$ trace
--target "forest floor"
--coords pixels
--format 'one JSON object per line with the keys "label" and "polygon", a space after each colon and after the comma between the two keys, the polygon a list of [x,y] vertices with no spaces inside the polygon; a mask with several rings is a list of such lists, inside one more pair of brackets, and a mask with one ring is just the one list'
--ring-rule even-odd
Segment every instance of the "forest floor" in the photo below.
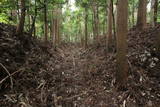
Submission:
{"label": "forest floor", "polygon": [[106,54],[105,47],[105,41],[101,40],[101,46],[91,45],[86,49],[81,48],[79,45],[71,43],[64,43],[57,48],[57,51],[54,50],[50,43],[46,44],[30,36],[26,32],[24,35],[18,36],[13,35],[15,31],[15,27],[13,26],[0,23],[0,85],[0,107],[15,107],[19,106],[28,107],[121,107],[157,107],[160,103],[160,57],[158,53],[156,53],[154,44],[156,39],[156,33],[160,30],[160,26],[150,27],[145,30],[140,32],[136,28],[132,28],[129,32],[128,37],[128,48],[129,77],[127,83],[127,88],[118,92],[115,88],[116,58],[115,60],[116,53],[112,53]]}

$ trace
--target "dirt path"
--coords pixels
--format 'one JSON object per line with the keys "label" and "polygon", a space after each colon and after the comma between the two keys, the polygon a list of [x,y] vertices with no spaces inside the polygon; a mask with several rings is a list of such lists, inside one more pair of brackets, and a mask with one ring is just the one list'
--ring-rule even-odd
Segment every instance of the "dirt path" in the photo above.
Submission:
{"label": "dirt path", "polygon": [[64,47],[58,50],[59,55],[61,60],[56,60],[59,61],[53,67],[53,72],[55,73],[56,71],[60,75],[56,78],[55,83],[54,89],[55,103],[57,102],[57,104],[61,105],[64,107],[86,107],[87,104],[87,107],[108,106],[114,105],[113,101],[116,99],[111,99],[111,96],[115,96],[113,94],[113,90],[110,88],[113,88],[113,84],[111,84],[113,81],[111,75],[106,73],[106,67],[104,60],[105,57],[101,56],[97,56],[96,54],[88,55],[83,55],[87,53],[87,50],[74,46],[69,46],[71,47]]}

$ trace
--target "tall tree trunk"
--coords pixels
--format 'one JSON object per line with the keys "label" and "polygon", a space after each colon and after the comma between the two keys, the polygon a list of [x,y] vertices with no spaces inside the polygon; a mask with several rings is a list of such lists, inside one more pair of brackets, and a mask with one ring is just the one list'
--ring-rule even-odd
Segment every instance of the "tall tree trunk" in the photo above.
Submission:
{"label": "tall tree trunk", "polygon": [[45,25],[43,26],[45,26],[44,31],[45,29],[44,34],[45,34],[44,37],[45,35],[44,39],[45,37],[45,42],[47,42],[48,38],[48,28],[47,15],[47,0],[44,0],[44,21]]}
{"label": "tall tree trunk", "polygon": [[151,4],[150,15],[150,22],[153,27],[155,26],[154,23],[154,10],[155,0],[151,0]]}
{"label": "tall tree trunk", "polygon": [[138,12],[137,17],[137,28],[138,26],[141,30],[145,28],[146,28],[146,16],[147,10],[146,12],[147,8],[146,10],[147,4],[147,0],[139,0]]}
{"label": "tall tree trunk", "polygon": [[29,3],[27,11],[28,21],[28,25],[29,31],[31,28],[31,21],[30,12],[30,8],[31,4],[30,6],[31,2],[32,1],[28,0],[28,5]]}
{"label": "tall tree trunk", "polygon": [[20,17],[19,6],[19,0],[16,0],[16,3],[17,7],[16,5],[17,9],[17,23],[19,19],[20,21]]}
{"label": "tall tree trunk", "polygon": [[32,24],[29,32],[30,32],[30,35],[32,35],[34,30],[34,37],[36,34],[35,35],[36,31],[35,26],[37,15],[37,9],[36,4],[37,4],[36,0],[35,1],[34,7],[35,7],[34,13],[34,17],[32,16],[31,15],[32,20]]}
{"label": "tall tree trunk", "polygon": [[[117,16],[116,15],[117,15],[117,5],[116,5],[116,8],[114,13],[114,7],[113,6],[114,4],[113,4],[113,0],[112,0],[112,7],[113,9],[112,9],[112,18],[114,19],[112,21],[113,21],[113,33],[115,34],[113,35],[113,42],[114,42],[115,48],[116,49],[116,19],[115,19]],[[116,51],[116,50],[115,51]]]}
{"label": "tall tree trunk", "polygon": [[155,42],[156,46],[158,55],[160,55],[160,31],[157,31],[156,35],[157,34],[156,38],[157,36],[156,44]]}
{"label": "tall tree trunk", "polygon": [[92,27],[93,33],[92,31],[93,35],[93,39],[95,42],[95,27],[94,22],[95,24],[94,19],[94,12],[92,15]]}
{"label": "tall tree trunk", "polygon": [[57,44],[57,17],[54,21],[54,47],[56,50]]}
{"label": "tall tree trunk", "polygon": [[99,14],[98,13],[99,9],[98,11],[99,8],[96,1],[93,1],[93,12],[94,26],[94,33],[93,31],[94,35],[94,39],[95,43],[98,43],[99,41]]}
{"label": "tall tree trunk", "polygon": [[86,50],[88,43],[87,45],[88,41],[88,11],[86,6],[85,9],[85,42],[84,46]]}
{"label": "tall tree trunk", "polygon": [[158,10],[158,0],[155,0],[154,11],[154,23],[156,26],[157,22]]}
{"label": "tall tree trunk", "polygon": [[132,7],[132,23],[134,27],[135,21],[135,5],[133,1],[135,0],[131,1],[133,2]]}
{"label": "tall tree trunk", "polygon": [[30,34],[31,35],[32,35],[35,28],[35,24],[37,15],[37,12],[33,18],[32,16],[32,24],[29,32]]}
{"label": "tall tree trunk", "polygon": [[93,5],[93,26],[94,24],[93,31],[94,29],[93,33],[94,37],[94,42],[96,42],[97,35],[96,34],[97,30],[96,32],[97,28],[96,30],[96,13],[95,2]]}
{"label": "tall tree trunk", "polygon": [[106,18],[103,22],[103,32],[102,30],[103,37],[105,35],[106,31]]}
{"label": "tall tree trunk", "polygon": [[107,29],[108,27],[107,32],[107,51],[110,52],[111,51],[112,41],[112,32],[113,18],[112,14],[113,10],[113,6],[112,8],[113,4],[112,6],[113,0],[109,0],[108,14],[108,24]]}
{"label": "tall tree trunk", "polygon": [[28,27],[30,30],[31,26],[31,22],[29,13],[29,9],[28,11],[28,16],[27,14],[28,18]]}
{"label": "tall tree trunk", "polygon": [[[37,0],[35,0],[35,4],[34,8],[35,6],[35,11],[33,12],[35,12],[34,25],[34,37],[36,37],[36,22],[37,10]],[[33,22],[32,21],[32,23],[33,23]]]}
{"label": "tall tree trunk", "polygon": [[61,26],[62,18],[61,20],[62,12],[62,8],[60,6],[58,9],[58,44],[60,44],[61,40]]}
{"label": "tall tree trunk", "polygon": [[21,16],[20,21],[17,27],[16,32],[17,35],[21,35],[23,33],[25,20],[25,9],[26,11],[25,6],[25,0],[21,0]]}
{"label": "tall tree trunk", "polygon": [[53,16],[54,14],[54,10],[52,10],[52,15],[51,28],[51,34],[52,34],[51,38],[53,45],[54,43],[55,30],[54,27],[55,29],[55,20]]}
{"label": "tall tree trunk", "polygon": [[96,32],[97,43],[99,43],[99,35],[100,31],[99,26],[100,25],[99,22],[99,7],[97,3],[96,8],[96,24],[97,34]]}
{"label": "tall tree trunk", "polygon": [[126,57],[127,53],[127,40],[128,24],[128,0],[118,0],[117,13],[117,57],[116,55],[117,59],[117,70],[118,70],[116,78],[117,81],[119,86],[121,87],[125,86],[126,80],[127,82],[128,71],[127,56]]}
{"label": "tall tree trunk", "polygon": [[36,37],[36,26],[34,24],[34,37]]}
{"label": "tall tree trunk", "polygon": [[155,26],[157,22],[157,18],[158,6],[158,0],[152,0],[151,3],[151,20],[152,26]]}
{"label": "tall tree trunk", "polygon": [[[56,27],[57,33],[57,46],[59,43],[59,18],[57,18],[57,29]],[[59,13],[59,12],[58,11],[58,13]]]}
{"label": "tall tree trunk", "polygon": [[60,44],[61,40],[61,34],[60,30],[61,26],[61,22],[62,8],[58,8],[54,10],[52,14],[52,15],[56,15],[55,16],[52,20],[52,29],[53,43],[55,47],[55,49],[57,45]]}

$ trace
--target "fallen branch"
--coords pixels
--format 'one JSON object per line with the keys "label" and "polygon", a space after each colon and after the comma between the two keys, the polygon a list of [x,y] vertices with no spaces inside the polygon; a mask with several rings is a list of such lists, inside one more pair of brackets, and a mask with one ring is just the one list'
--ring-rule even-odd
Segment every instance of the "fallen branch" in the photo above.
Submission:
{"label": "fallen branch", "polygon": [[[9,78],[10,77],[10,82],[11,82],[11,89],[13,89],[13,80],[11,75],[7,69],[1,62],[0,64],[2,67],[7,73]],[[4,80],[2,80],[2,82],[0,81],[0,85]],[[6,79],[5,79],[6,80]]]}
{"label": "fallen branch", "polygon": [[78,97],[82,96],[87,94],[87,92],[83,92],[83,93],[77,95],[64,99],[65,100],[71,100]]}
{"label": "fallen branch", "polygon": [[[0,85],[1,84],[7,79],[17,73],[23,70],[24,69],[20,69],[7,76],[0,81]],[[12,88],[13,86],[13,80],[11,84],[12,84]],[[0,63],[0,65],[1,65],[1,64]]]}

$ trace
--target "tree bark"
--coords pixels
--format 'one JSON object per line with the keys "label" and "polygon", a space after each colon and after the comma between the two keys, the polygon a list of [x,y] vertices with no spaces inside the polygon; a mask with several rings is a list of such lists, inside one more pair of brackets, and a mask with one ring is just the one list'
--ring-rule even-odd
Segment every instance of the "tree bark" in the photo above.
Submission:
{"label": "tree bark", "polygon": [[31,35],[32,35],[35,28],[35,24],[37,15],[37,12],[33,18],[32,16],[32,24],[29,32],[30,34]]}
{"label": "tree bark", "polygon": [[21,35],[23,33],[25,20],[25,9],[26,11],[25,6],[25,0],[21,0],[21,16],[20,21],[17,27],[16,32],[17,35]]}
{"label": "tree bark", "polygon": [[55,32],[55,20],[53,16],[54,14],[54,9],[52,12],[52,18],[51,25],[51,29],[52,33],[51,31],[52,34],[51,39],[54,46],[54,42]]}
{"label": "tree bark", "polygon": [[158,11],[158,0],[155,0],[154,11],[154,25],[158,24],[157,23],[157,19]]}
{"label": "tree bark", "polygon": [[88,42],[88,11],[86,6],[85,8],[85,45],[84,43],[85,50],[87,48]]}
{"label": "tree bark", "polygon": [[[135,23],[135,5],[133,1],[133,4],[132,4],[132,25],[134,26]],[[133,0],[134,1],[134,0]]]}
{"label": "tree bark", "polygon": [[29,3],[27,11],[28,21],[28,25],[29,31],[31,28],[31,21],[30,12],[30,8],[31,4],[30,6],[31,2],[32,1],[28,0],[28,5]]}
{"label": "tree bark", "polygon": [[99,9],[98,5],[96,1],[93,1],[93,7],[92,5],[93,9],[93,14],[94,24],[93,22],[94,26],[94,30],[93,34],[94,36],[94,40],[96,44],[99,43],[99,14],[98,13]]}
{"label": "tree bark", "polygon": [[152,0],[151,5],[151,22],[153,27],[156,25],[157,21],[158,7],[158,0]]}
{"label": "tree bark", "polygon": [[17,9],[17,23],[19,19],[20,21],[20,17],[19,6],[19,0],[16,0],[16,3],[17,7],[16,5]]}
{"label": "tree bark", "polygon": [[103,31],[102,32],[103,36],[106,35],[106,17],[105,20],[103,22]]}
{"label": "tree bark", "polygon": [[117,57],[116,55],[117,59],[117,70],[118,70],[116,78],[117,81],[119,86],[125,86],[125,84],[127,80],[128,73],[128,69],[127,56],[126,57],[127,53],[127,40],[128,24],[128,0],[120,0],[118,1],[117,12],[117,22],[116,20],[117,24]]}
{"label": "tree bark", "polygon": [[99,7],[97,3],[96,8],[96,24],[97,34],[96,32],[97,39],[98,44],[99,42],[99,35],[100,31],[99,26]]}
{"label": "tree bark", "polygon": [[137,27],[141,30],[145,28],[146,28],[146,14],[147,10],[146,12],[147,9],[146,8],[147,4],[147,0],[139,0],[138,12],[137,17]]}
{"label": "tree bark", "polygon": [[95,24],[94,19],[94,12],[92,15],[92,25],[93,35],[93,39],[95,42],[95,27],[94,22]]}
{"label": "tree bark", "polygon": [[160,55],[160,31],[157,31],[157,37],[156,46],[158,55]]}
{"label": "tree bark", "polygon": [[58,25],[57,21],[58,22],[56,17],[55,21],[54,25],[55,23],[55,32],[54,43],[55,49],[57,47],[57,43],[58,35]]}
{"label": "tree bark", "polygon": [[113,0],[109,0],[108,14],[108,24],[107,29],[108,27],[107,32],[107,52],[110,52],[111,51],[112,41],[112,32],[113,18],[112,14],[113,10]]}
{"label": "tree bark", "polygon": [[62,12],[62,8],[60,6],[58,9],[58,44],[60,44],[61,40],[61,23],[62,19],[61,21]]}
{"label": "tree bark", "polygon": [[44,34],[45,37],[44,38],[46,43],[48,40],[48,28],[47,15],[47,0],[44,0],[44,20],[45,26],[44,24],[45,28],[44,30],[45,30],[44,32],[45,36]]}

